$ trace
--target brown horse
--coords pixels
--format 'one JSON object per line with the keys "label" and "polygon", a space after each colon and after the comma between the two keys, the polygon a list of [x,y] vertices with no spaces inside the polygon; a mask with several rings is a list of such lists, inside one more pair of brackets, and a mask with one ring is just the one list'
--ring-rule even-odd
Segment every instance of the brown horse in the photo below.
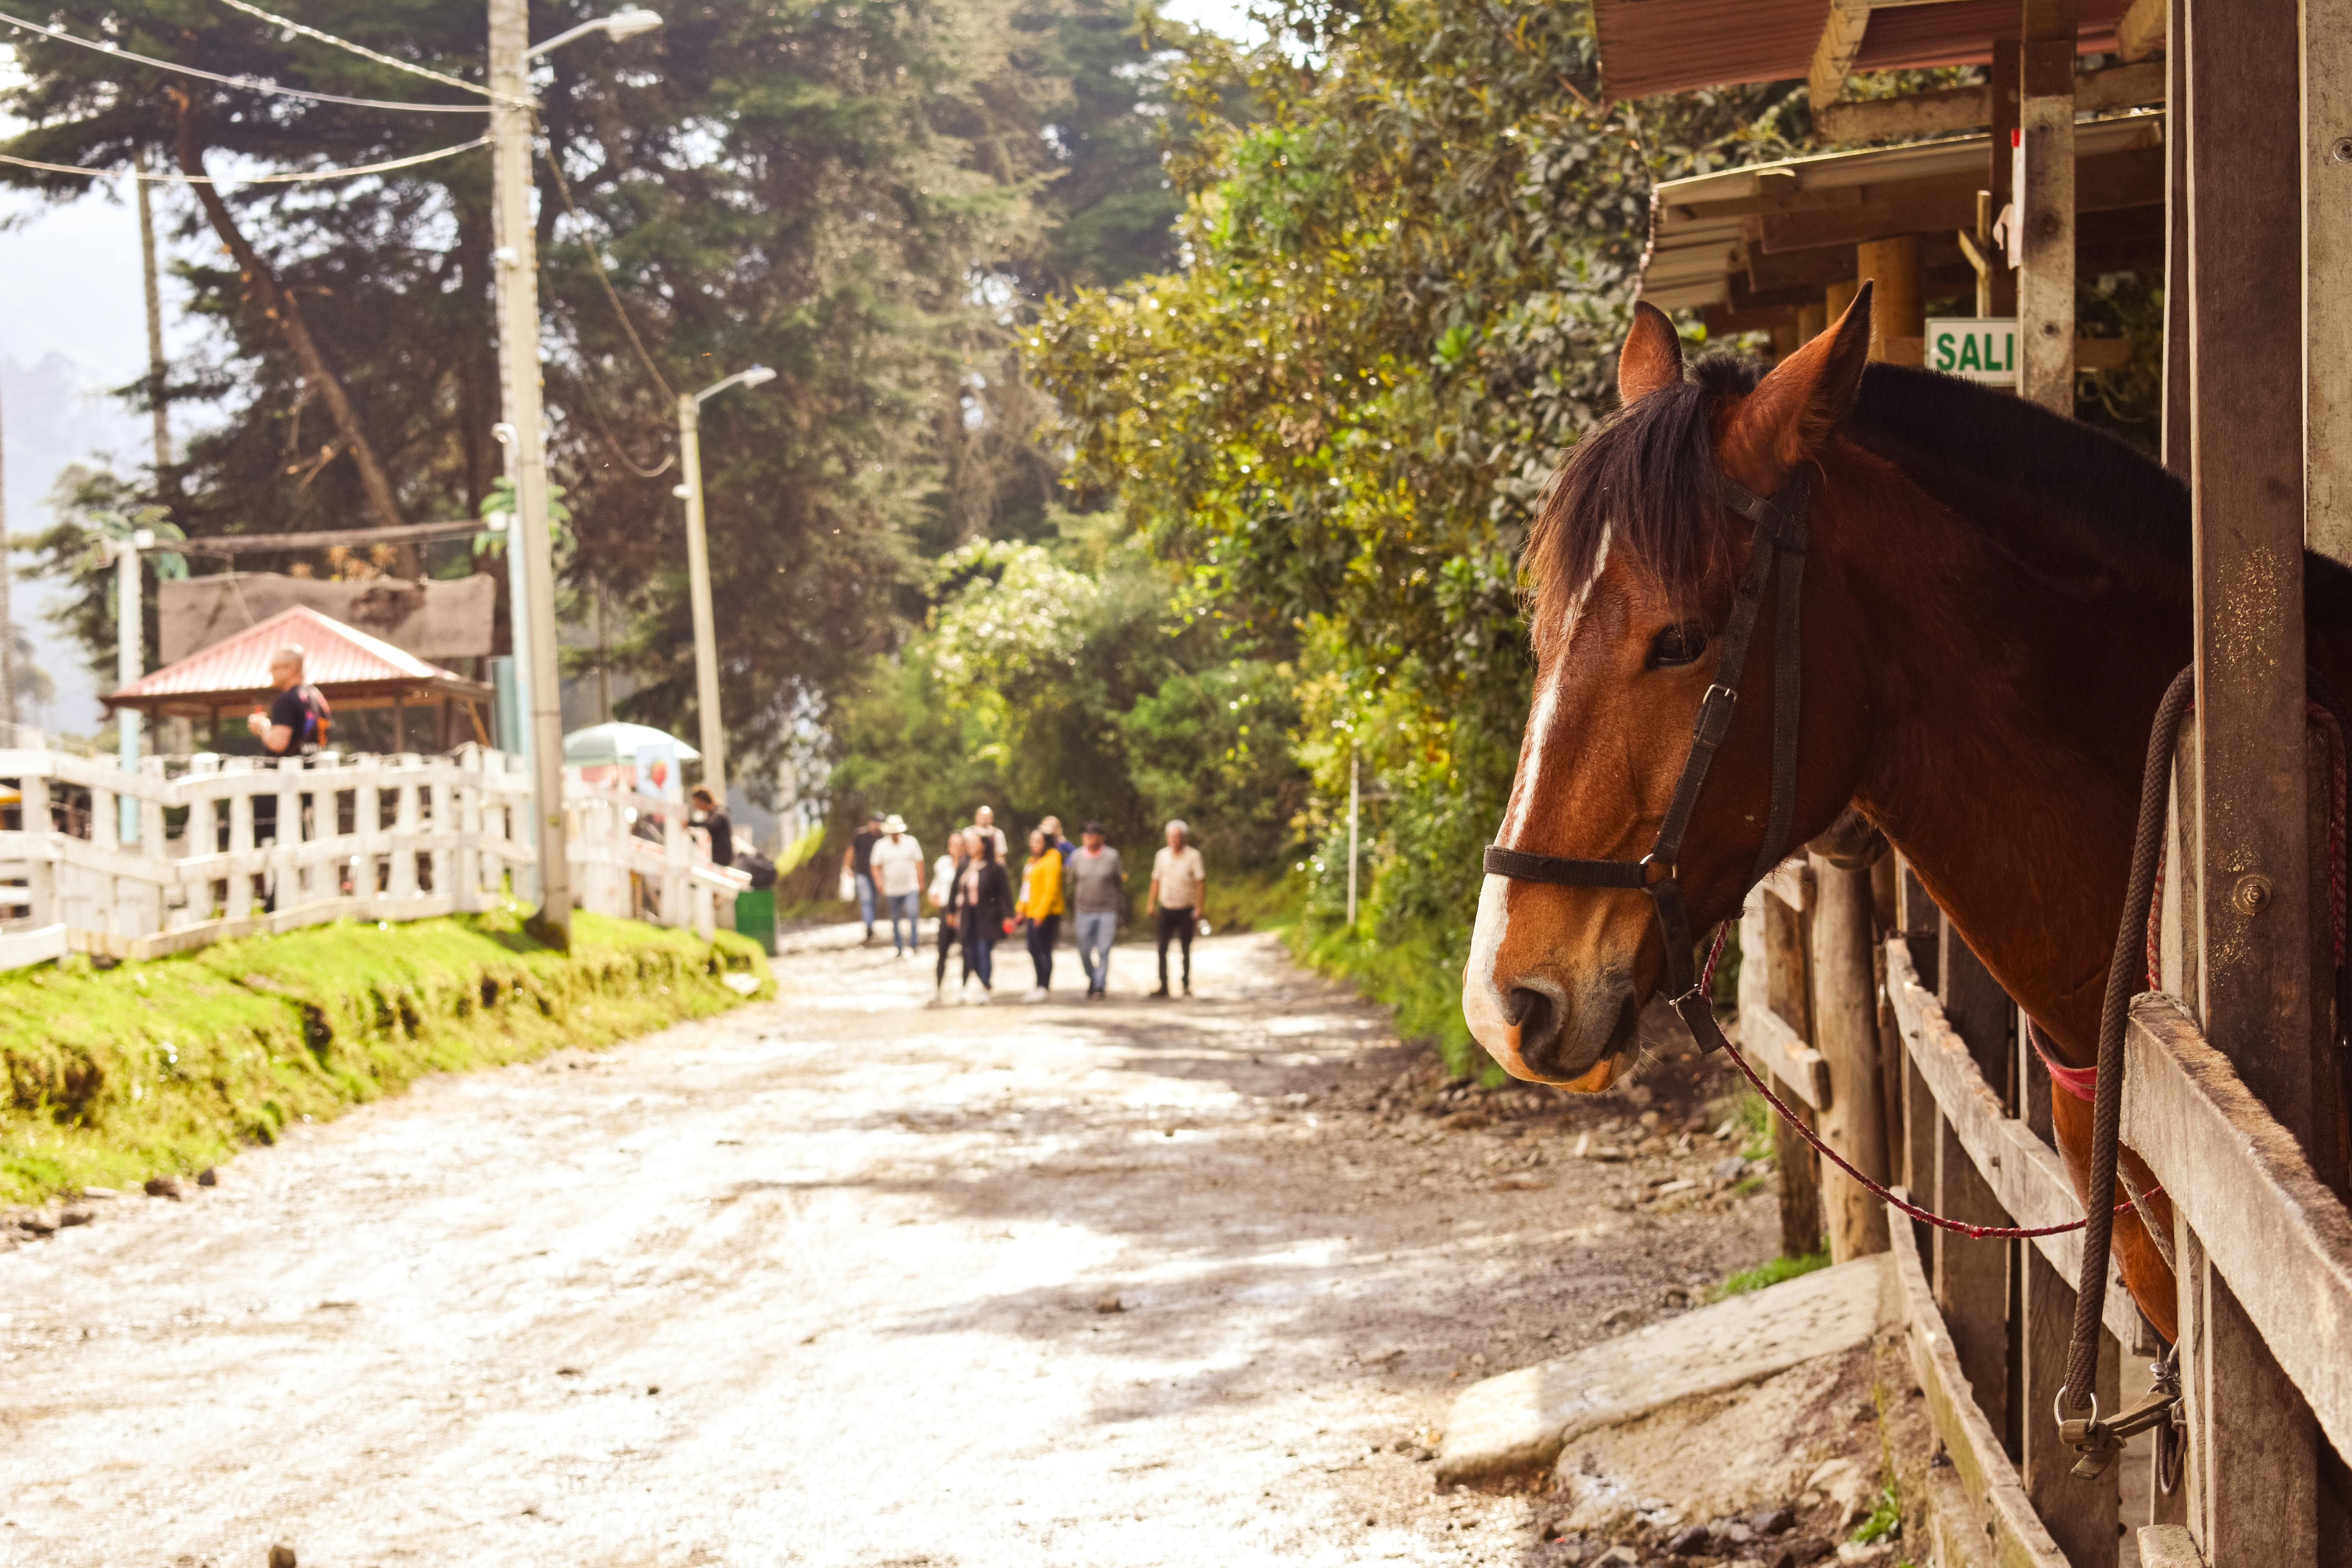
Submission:
{"label": "brown horse", "polygon": [[[1765,836],[1771,766],[1773,616],[1762,616],[1743,672],[1717,670],[1712,653],[1750,541],[1750,526],[1717,497],[1717,472],[1764,496],[1811,471],[1811,547],[1803,580],[1796,843],[1822,833],[1850,803],[1896,846],[1972,949],[2072,1066],[2094,1063],[2104,986],[2125,894],[2147,733],[2163,689],[2191,657],[2190,507],[2179,482],[2119,441],[2007,395],[1921,371],[1866,363],[1868,290],[1837,324],[1761,378],[1751,362],[1710,356],[1686,374],[1676,333],[1660,311],[1640,305],[1619,362],[1620,411],[1573,452],[1528,542],[1537,690],[1498,845],[1531,854],[1638,860],[1651,847],[1689,747],[1694,715],[1710,681],[1738,682],[1743,697],[1692,818],[1678,866],[1696,928],[1737,916]],[[1465,983],[1465,1014],[1476,1038],[1514,1075],[1592,1093],[1609,1087],[1636,1051],[1636,1020],[1664,967],[1650,900],[1636,891],[1559,886],[1486,877]],[[2306,574],[2314,659],[2336,678],[2352,654],[2352,578],[2316,557]],[[2176,1310],[2170,1276],[2142,1226],[2126,1217],[2115,1234],[2125,1279],[2151,1320],[2170,1337]],[[2053,1092],[2054,1130],[2079,1193],[2086,1186],[2090,1106]]]}

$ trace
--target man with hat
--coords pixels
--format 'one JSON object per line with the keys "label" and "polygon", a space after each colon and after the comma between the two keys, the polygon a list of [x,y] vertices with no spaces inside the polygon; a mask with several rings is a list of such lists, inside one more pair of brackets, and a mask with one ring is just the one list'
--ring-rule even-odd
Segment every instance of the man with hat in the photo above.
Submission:
{"label": "man with hat", "polygon": [[[895,955],[902,958],[919,944],[919,901],[925,868],[922,850],[899,815],[892,814],[882,823],[882,837],[869,850],[870,875],[887,905]],[[903,942],[899,933],[899,923],[903,915],[908,931]]]}

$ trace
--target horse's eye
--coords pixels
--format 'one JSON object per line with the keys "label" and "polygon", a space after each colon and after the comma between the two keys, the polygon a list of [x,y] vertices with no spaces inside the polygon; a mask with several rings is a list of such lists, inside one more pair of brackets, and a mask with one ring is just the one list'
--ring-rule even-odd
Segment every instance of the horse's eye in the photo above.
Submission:
{"label": "horse's eye", "polygon": [[1667,626],[1656,635],[1647,658],[1647,668],[1677,668],[1694,663],[1705,653],[1707,644],[1707,636],[1704,627],[1690,624]]}

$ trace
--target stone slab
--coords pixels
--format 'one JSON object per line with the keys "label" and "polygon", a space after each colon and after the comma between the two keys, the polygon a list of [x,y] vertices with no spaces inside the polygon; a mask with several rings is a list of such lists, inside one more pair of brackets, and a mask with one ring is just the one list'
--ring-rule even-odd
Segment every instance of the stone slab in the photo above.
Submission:
{"label": "stone slab", "polygon": [[1678,1402],[1722,1394],[1770,1379],[1811,1361],[1866,1348],[1879,1330],[1902,1321],[1899,1291],[1887,1258],[1882,1255],[1835,1266],[1765,1290],[1731,1299],[1554,1359],[1481,1381],[1458,1394],[1436,1459],[1437,1479],[1449,1482],[1549,1467],[1569,1443],[1597,1428],[1636,1419]]}

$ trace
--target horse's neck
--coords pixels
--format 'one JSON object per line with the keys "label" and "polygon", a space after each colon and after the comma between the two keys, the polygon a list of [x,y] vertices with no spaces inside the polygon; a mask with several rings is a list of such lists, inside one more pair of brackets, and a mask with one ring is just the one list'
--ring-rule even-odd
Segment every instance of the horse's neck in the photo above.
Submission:
{"label": "horse's neck", "polygon": [[2091,569],[2072,575],[2029,569],[1987,529],[1928,504],[1881,475],[1865,488],[1878,503],[1866,527],[1838,542],[1853,588],[1875,621],[1874,644],[1856,650],[1869,671],[1871,735],[1856,802],[1893,841],[1993,976],[2078,1060],[2094,1056],[2099,1006],[2126,874],[2147,728],[2162,689],[2178,668],[2166,631],[2179,613]]}

